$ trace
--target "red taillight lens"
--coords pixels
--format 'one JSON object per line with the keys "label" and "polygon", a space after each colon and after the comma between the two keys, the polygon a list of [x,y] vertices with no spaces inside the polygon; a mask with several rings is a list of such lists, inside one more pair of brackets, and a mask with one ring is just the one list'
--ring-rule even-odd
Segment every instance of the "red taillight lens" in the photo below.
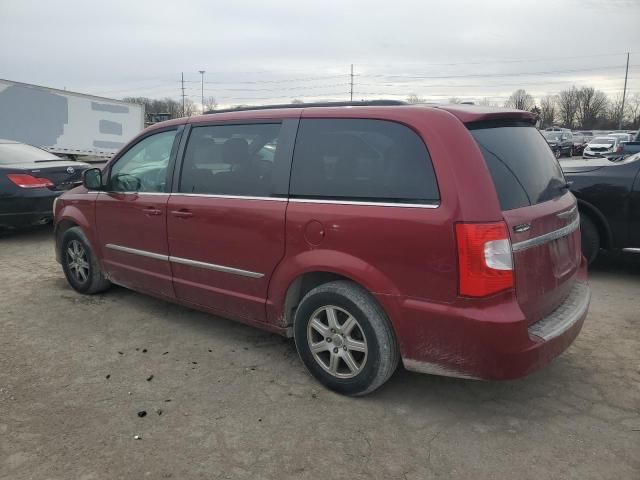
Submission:
{"label": "red taillight lens", "polygon": [[459,262],[459,292],[461,296],[476,297],[483,297],[513,288],[513,270],[511,246],[506,225],[501,222],[484,224],[464,223],[456,223],[456,233]]}
{"label": "red taillight lens", "polygon": [[45,178],[34,177],[34,176],[27,174],[8,174],[7,176],[9,180],[21,188],[45,188],[50,187],[54,185],[51,181]]}
{"label": "red taillight lens", "polygon": [[623,151],[623,147],[624,146],[620,145],[616,148],[616,153],[622,153]]}

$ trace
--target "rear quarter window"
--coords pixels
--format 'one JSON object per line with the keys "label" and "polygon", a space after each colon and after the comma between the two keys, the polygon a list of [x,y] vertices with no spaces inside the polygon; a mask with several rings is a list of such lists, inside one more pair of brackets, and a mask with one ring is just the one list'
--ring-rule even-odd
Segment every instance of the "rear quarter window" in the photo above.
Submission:
{"label": "rear quarter window", "polygon": [[292,197],[303,198],[398,203],[433,204],[438,202],[440,198],[432,163],[427,149],[419,135],[405,125],[389,121],[368,119],[303,119],[300,123],[294,153],[291,177],[290,193]]}
{"label": "rear quarter window", "polygon": [[544,138],[537,129],[529,124],[509,123],[499,123],[495,124],[480,123],[467,125],[482,153],[493,180],[502,210],[509,210],[533,205],[557,198],[566,192],[566,183],[560,166]]}

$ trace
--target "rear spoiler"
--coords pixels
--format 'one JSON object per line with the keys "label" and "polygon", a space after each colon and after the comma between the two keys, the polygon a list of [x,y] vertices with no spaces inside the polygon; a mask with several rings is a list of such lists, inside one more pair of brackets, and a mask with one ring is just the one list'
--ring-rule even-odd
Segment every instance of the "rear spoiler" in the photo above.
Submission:
{"label": "rear spoiler", "polygon": [[511,109],[470,105],[455,104],[453,105],[444,105],[435,107],[446,111],[457,117],[461,121],[466,124],[470,124],[480,122],[491,122],[495,121],[517,123],[525,123],[529,125],[535,125],[538,118],[536,114],[522,110]]}

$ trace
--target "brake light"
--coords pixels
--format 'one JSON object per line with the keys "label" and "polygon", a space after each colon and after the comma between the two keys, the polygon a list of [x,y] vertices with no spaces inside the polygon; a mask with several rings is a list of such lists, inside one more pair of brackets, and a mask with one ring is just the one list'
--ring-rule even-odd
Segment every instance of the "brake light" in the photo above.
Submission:
{"label": "brake light", "polygon": [[28,174],[6,174],[10,181],[21,188],[44,188],[51,187],[54,185],[49,179],[36,177]]}
{"label": "brake light", "polygon": [[621,145],[619,145],[616,150],[616,153],[622,153],[623,151],[623,146]]}
{"label": "brake light", "polygon": [[511,246],[506,225],[502,222],[496,223],[456,223],[456,230],[459,264],[459,292],[461,296],[476,297],[483,297],[513,288],[514,284],[513,275],[513,266]]}

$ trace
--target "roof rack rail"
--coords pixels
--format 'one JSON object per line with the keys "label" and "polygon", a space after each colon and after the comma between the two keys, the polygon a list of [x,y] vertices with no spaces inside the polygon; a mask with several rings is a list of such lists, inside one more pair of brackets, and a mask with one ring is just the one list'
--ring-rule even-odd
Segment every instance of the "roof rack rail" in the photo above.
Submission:
{"label": "roof rack rail", "polygon": [[281,109],[290,108],[330,107],[353,106],[383,106],[404,105],[408,103],[400,100],[372,100],[370,101],[347,101],[325,102],[303,103],[266,105],[252,106],[242,106],[235,108],[231,108],[216,110],[211,110],[204,113],[206,114],[212,114],[243,111],[252,110]]}

